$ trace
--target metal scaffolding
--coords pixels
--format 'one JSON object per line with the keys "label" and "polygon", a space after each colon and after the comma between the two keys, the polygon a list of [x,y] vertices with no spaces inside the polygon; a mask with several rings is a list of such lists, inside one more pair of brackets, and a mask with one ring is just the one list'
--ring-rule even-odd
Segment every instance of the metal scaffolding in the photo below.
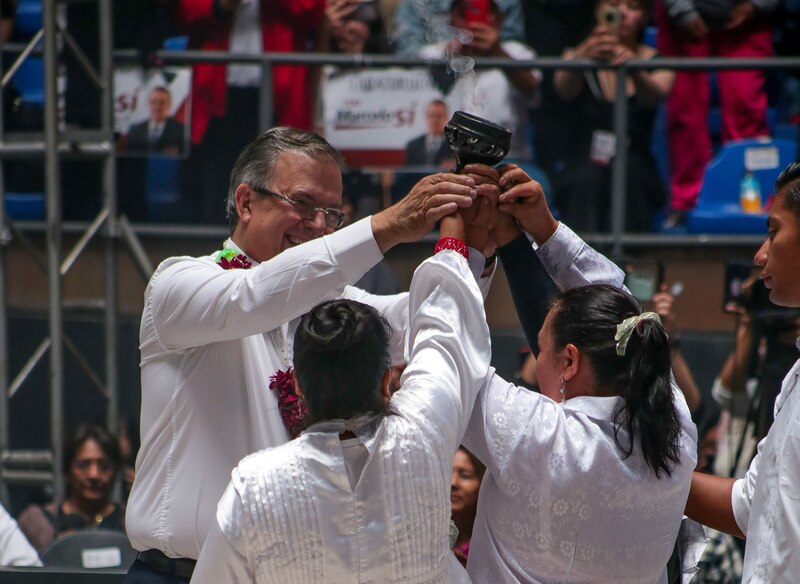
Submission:
{"label": "metal scaffolding", "polygon": [[[0,156],[10,159],[37,156],[44,157],[46,216],[46,257],[43,262],[22,232],[5,213],[5,205],[0,205],[0,397],[0,498],[7,499],[8,484],[52,484],[54,498],[61,501],[64,495],[63,464],[64,348],[68,349],[100,388],[107,401],[107,424],[111,432],[116,432],[118,394],[117,369],[117,283],[116,244],[121,222],[117,216],[113,137],[112,49],[112,23],[111,0],[82,0],[96,3],[98,12],[98,67],[94,65],[67,29],[64,13],[68,0],[43,0],[42,26],[7,69],[2,79],[2,88],[7,86],[25,59],[41,51],[44,62],[44,135],[6,134],[0,120]],[[39,265],[44,267],[48,283],[48,334],[13,380],[9,383],[6,249],[13,236],[23,242]],[[93,372],[63,328],[64,312],[62,286],[63,278],[92,238],[102,234],[105,248],[105,273],[103,305],[105,329],[105,375],[101,377]],[[72,250],[64,257],[62,241],[61,190],[61,159],[66,154],[99,159],[102,169],[102,208]],[[50,449],[37,451],[15,449],[10,442],[9,419],[9,398],[24,388],[26,379],[45,355],[49,355]],[[100,95],[100,127],[71,131],[65,130],[60,118],[59,74],[66,51],[70,52]],[[0,165],[0,196],[5,194],[4,176]]]}

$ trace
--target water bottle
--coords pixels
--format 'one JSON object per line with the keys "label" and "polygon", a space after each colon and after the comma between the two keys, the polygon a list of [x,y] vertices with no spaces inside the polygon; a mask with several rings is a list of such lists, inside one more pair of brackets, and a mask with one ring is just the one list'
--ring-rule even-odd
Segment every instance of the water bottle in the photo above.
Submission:
{"label": "water bottle", "polygon": [[754,176],[750,171],[746,172],[740,183],[740,204],[743,212],[753,214],[761,213],[762,211],[760,187],[758,182]]}

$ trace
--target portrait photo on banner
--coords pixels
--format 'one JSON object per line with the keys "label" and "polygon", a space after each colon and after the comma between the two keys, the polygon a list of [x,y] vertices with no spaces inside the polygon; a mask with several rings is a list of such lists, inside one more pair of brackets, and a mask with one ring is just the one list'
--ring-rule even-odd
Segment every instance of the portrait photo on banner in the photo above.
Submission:
{"label": "portrait photo on banner", "polygon": [[114,93],[116,149],[119,155],[142,156],[165,156],[187,158],[189,151],[189,124],[191,109],[191,69],[183,67],[168,67],[144,70],[140,67],[116,68],[114,76],[115,88]]}

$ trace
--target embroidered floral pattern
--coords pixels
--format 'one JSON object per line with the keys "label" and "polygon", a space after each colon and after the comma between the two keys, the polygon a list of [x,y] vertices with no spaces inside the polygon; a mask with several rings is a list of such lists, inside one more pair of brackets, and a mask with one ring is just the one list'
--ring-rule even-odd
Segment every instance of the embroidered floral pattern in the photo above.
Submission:
{"label": "embroidered floral pattern", "polygon": [[234,269],[249,269],[252,265],[246,255],[242,254],[237,254],[233,249],[225,248],[215,254],[215,259],[216,263],[225,270]]}
{"label": "embroidered floral pattern", "polygon": [[285,371],[279,370],[270,377],[269,388],[277,392],[280,414],[287,430],[292,438],[297,437],[305,427],[305,419],[307,412],[307,408],[304,401],[295,392],[293,376],[293,368],[291,367]]}

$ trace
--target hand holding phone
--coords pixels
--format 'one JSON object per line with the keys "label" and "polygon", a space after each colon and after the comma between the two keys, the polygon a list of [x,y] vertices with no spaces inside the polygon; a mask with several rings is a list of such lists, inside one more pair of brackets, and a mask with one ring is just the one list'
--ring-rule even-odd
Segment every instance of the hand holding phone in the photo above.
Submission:
{"label": "hand holding phone", "polygon": [[614,36],[618,36],[621,17],[619,7],[615,5],[610,5],[603,8],[599,15],[599,20],[598,24],[605,27],[608,32]]}

